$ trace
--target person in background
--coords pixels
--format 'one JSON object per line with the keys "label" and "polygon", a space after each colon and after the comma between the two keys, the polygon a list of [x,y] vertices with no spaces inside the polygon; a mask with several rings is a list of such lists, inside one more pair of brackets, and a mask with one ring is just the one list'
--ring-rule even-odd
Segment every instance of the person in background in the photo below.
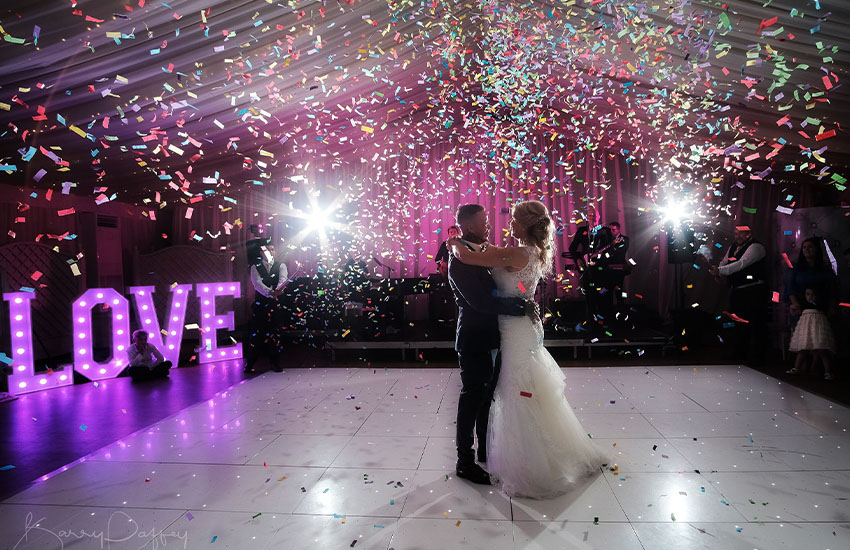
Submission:
{"label": "person in background", "polygon": [[449,252],[447,242],[449,240],[460,235],[460,231],[457,225],[451,225],[447,231],[447,240],[442,242],[438,250],[435,260],[438,272],[444,277],[447,277],[448,272]]}
{"label": "person in background", "polygon": [[[850,248],[846,248],[843,253],[844,259],[844,267],[843,272],[840,278],[839,297],[840,304],[838,310],[837,330],[839,335],[845,335],[850,334]],[[839,364],[850,364],[850,338],[839,338]]]}
{"label": "person in background", "polygon": [[804,240],[801,246],[797,261],[787,275],[786,290],[790,303],[790,313],[795,317],[802,314],[805,288],[813,288],[821,301],[831,307],[837,297],[837,283],[835,275],[826,260],[820,237],[812,237]]}
{"label": "person in background", "polygon": [[172,366],[172,362],[166,360],[160,351],[152,344],[148,343],[148,332],[142,328],[133,332],[132,337],[132,345],[128,348],[129,366],[129,374],[133,381],[139,381],[167,377]]}
{"label": "person in background", "polygon": [[613,255],[614,237],[610,227],[602,225],[595,230],[591,244],[586,268],[582,280],[586,293],[586,297],[589,313],[589,321],[594,329],[605,329],[611,327],[615,320],[614,296],[615,290],[615,283],[610,266],[613,262]]}
{"label": "person in background", "polygon": [[575,234],[569,246],[569,251],[568,255],[574,262],[578,271],[582,272],[586,266],[586,255],[590,249],[590,239],[588,223],[583,221],[578,226]]}
{"label": "person in background", "polygon": [[764,363],[765,343],[767,339],[768,294],[766,254],[765,246],[752,237],[751,229],[747,226],[737,226],[733,237],[734,241],[718,266],[710,266],[709,271],[716,279],[725,278],[731,287],[730,306],[733,314],[737,316],[734,341],[736,353],[740,359],[751,365],[760,365]]}
{"label": "person in background", "polygon": [[614,286],[614,296],[618,305],[623,303],[623,291],[625,277],[630,271],[631,266],[627,260],[627,254],[629,247],[629,237],[621,233],[621,227],[619,222],[615,221],[608,224],[614,239],[611,254],[611,279]]}
{"label": "person in background", "polygon": [[832,356],[835,352],[835,339],[825,310],[827,306],[821,302],[816,290],[812,288],[806,288],[804,295],[804,301],[797,304],[801,309],[801,315],[790,340],[789,351],[797,353],[794,367],[785,372],[789,374],[807,373],[814,370],[814,361],[820,360],[824,368],[824,379],[833,381],[834,377],[832,366]]}
{"label": "person in background", "polygon": [[275,258],[275,245],[268,244],[262,247],[262,260],[250,266],[250,278],[255,291],[255,299],[252,306],[251,332],[245,371],[252,372],[262,349],[270,359],[272,371],[283,372],[280,363],[280,354],[282,350],[282,331],[281,306],[278,299],[283,292],[288,275],[286,265]]}
{"label": "person in background", "polygon": [[[792,323],[796,325],[802,320],[802,314],[807,309],[806,292],[808,288],[817,298],[820,311],[824,312],[828,319],[836,314],[838,291],[836,277],[826,259],[820,237],[810,237],[802,242],[796,264],[787,272],[785,290],[789,303],[789,310],[792,317]],[[795,363],[795,367],[786,372],[790,374],[795,374],[803,370]],[[826,372],[832,374],[831,369]],[[796,334],[796,326],[793,333]]]}
{"label": "person in background", "polygon": [[247,263],[250,266],[254,265],[262,261],[262,247],[270,244],[270,239],[265,237],[264,236],[263,225],[259,224],[251,224],[249,230],[254,237],[246,242]]}

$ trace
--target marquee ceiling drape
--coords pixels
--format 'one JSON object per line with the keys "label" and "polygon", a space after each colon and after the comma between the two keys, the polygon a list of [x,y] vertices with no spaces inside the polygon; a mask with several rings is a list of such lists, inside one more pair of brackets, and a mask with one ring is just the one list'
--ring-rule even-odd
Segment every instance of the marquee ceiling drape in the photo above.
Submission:
{"label": "marquee ceiling drape", "polygon": [[[453,207],[473,199],[487,205],[498,229],[507,227],[502,209],[525,197],[545,200],[563,226],[562,246],[580,218],[619,219],[643,231],[659,221],[655,202],[682,200],[706,228],[728,227],[757,206],[760,213],[797,204],[801,194],[780,192],[803,181],[847,195],[847,49],[850,8],[843,0],[709,2],[693,0],[406,1],[128,0],[21,0],[6,3],[1,17],[0,106],[0,182],[28,189],[41,198],[48,190],[85,196],[96,205],[118,200],[139,205],[149,219],[168,210],[173,222],[169,241],[220,247],[245,239],[244,225],[263,218],[297,233],[311,225],[304,219],[323,215],[345,224],[363,251],[378,254],[401,275],[423,274]],[[314,235],[294,240],[292,253],[314,262],[320,241]],[[728,208],[744,189],[757,199],[747,212]],[[630,219],[625,207],[642,207],[641,218]]]}

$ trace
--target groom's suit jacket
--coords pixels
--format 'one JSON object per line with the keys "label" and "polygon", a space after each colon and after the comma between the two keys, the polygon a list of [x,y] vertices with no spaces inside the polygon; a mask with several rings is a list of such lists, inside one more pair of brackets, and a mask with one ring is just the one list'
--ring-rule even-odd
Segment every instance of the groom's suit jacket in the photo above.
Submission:
{"label": "groom's suit jacket", "polygon": [[455,350],[459,352],[484,351],[500,348],[500,335],[498,323],[498,315],[511,315],[520,316],[525,314],[525,300],[517,297],[499,297],[495,283],[488,268],[463,264],[450,253],[449,258],[448,276],[450,285],[455,297],[459,312],[457,325]]}

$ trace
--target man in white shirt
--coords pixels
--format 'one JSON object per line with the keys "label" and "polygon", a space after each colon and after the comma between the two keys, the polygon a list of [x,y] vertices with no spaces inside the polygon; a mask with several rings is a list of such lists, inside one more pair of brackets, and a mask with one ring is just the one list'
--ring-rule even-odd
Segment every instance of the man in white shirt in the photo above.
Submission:
{"label": "man in white shirt", "polygon": [[134,381],[161,378],[168,376],[172,363],[166,360],[160,351],[153,345],[148,342],[148,332],[142,328],[133,332],[133,344],[128,348],[129,368],[129,374]]}
{"label": "man in white shirt", "polygon": [[288,275],[288,271],[285,264],[276,260],[274,245],[269,244],[261,248],[262,260],[256,263],[250,267],[250,278],[255,291],[255,299],[252,305],[252,318],[250,339],[245,369],[248,373],[254,370],[254,365],[262,349],[267,353],[274,371],[281,372],[282,368],[279,364],[279,357],[282,350],[281,315],[282,311],[278,298],[283,292]]}
{"label": "man in white shirt", "polygon": [[731,287],[730,304],[731,312],[737,317],[734,344],[738,357],[752,366],[764,363],[765,342],[767,342],[768,298],[766,251],[763,245],[752,238],[752,232],[748,226],[738,226],[735,231],[732,244],[718,266],[709,266],[709,272],[717,279],[725,278]]}

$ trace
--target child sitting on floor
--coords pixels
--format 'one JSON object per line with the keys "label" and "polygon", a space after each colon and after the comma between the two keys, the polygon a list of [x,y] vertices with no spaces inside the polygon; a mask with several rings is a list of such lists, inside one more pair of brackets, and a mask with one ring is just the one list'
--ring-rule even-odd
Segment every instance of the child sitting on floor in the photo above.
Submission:
{"label": "child sitting on floor", "polygon": [[171,362],[166,360],[160,351],[153,345],[148,342],[148,331],[140,329],[133,333],[133,344],[128,348],[129,364],[129,374],[134,381],[158,378],[162,378],[169,375],[169,370],[172,366]]}

